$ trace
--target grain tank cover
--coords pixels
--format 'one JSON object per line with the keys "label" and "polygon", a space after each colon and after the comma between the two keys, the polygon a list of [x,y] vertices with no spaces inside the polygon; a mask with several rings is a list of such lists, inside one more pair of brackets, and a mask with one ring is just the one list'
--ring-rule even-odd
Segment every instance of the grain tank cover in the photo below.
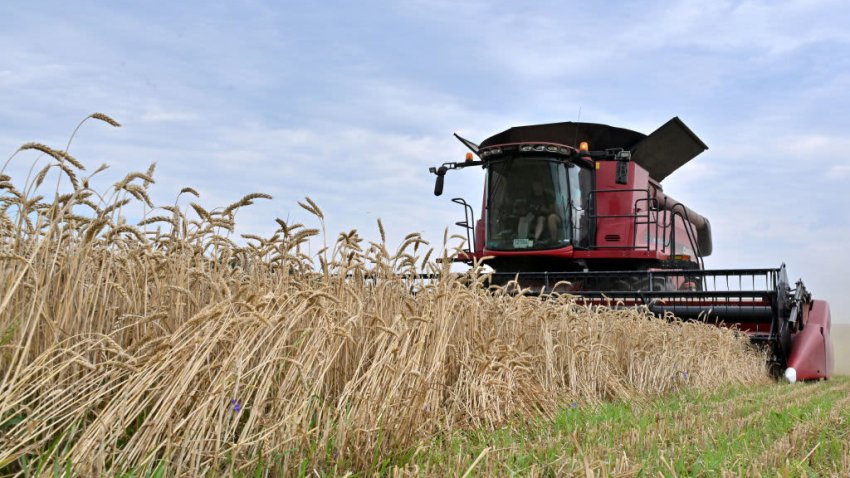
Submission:
{"label": "grain tank cover", "polygon": [[569,122],[513,127],[486,139],[480,144],[481,148],[497,145],[532,142],[554,143],[577,147],[579,142],[588,141],[591,150],[598,151],[613,148],[621,148],[632,152],[632,160],[647,170],[652,179],[660,182],[676,170],[708,148],[678,117],[674,117],[648,136],[628,129],[593,123]]}
{"label": "grain tank cover", "polygon": [[659,182],[708,148],[678,117],[674,117],[645,138],[632,148],[632,160],[647,170],[652,178]]}

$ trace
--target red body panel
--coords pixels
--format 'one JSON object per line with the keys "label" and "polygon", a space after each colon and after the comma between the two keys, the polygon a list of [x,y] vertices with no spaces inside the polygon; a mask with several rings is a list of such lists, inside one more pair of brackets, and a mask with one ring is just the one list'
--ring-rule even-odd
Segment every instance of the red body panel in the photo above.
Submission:
{"label": "red body panel", "polygon": [[572,245],[561,248],[545,250],[515,251],[509,251],[493,250],[484,248],[482,253],[475,255],[484,256],[503,256],[501,257],[520,256],[553,257],[568,259],[646,259],[665,260],[670,256],[667,254],[663,254],[657,251],[614,249],[606,250],[575,250]]}
{"label": "red body panel", "polygon": [[621,217],[631,215],[634,211],[642,206],[647,208],[646,202],[648,194],[645,190],[641,196],[635,189],[635,184],[648,184],[648,176],[645,171],[641,169],[637,171],[634,163],[628,163],[628,179],[627,184],[617,184],[614,179],[616,163],[611,161],[597,163],[596,170],[596,189],[600,192],[596,193],[596,210],[598,218],[596,225],[596,244],[608,248],[630,246],[635,235],[635,222],[632,217]]}
{"label": "red body panel", "polygon": [[831,323],[831,318],[828,304],[822,300],[814,300],[803,310],[803,330],[795,334],[792,338],[792,347],[790,356],[788,360],[788,367],[796,369],[796,376],[798,380],[808,380],[826,378],[832,376],[834,358],[830,335]]}

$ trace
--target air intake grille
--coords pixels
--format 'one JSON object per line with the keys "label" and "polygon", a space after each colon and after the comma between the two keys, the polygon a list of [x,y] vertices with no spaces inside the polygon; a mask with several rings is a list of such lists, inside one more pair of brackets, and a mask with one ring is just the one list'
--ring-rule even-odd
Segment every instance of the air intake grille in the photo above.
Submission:
{"label": "air intake grille", "polygon": [[604,236],[606,237],[604,238],[606,242],[619,242],[621,238],[619,234],[609,234]]}

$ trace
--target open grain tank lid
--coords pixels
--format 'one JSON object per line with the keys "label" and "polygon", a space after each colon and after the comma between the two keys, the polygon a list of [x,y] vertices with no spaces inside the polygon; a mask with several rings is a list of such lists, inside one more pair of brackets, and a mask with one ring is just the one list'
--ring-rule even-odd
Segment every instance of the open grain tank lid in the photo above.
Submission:
{"label": "open grain tank lid", "polygon": [[592,150],[602,150],[619,147],[632,152],[632,160],[647,170],[652,178],[659,182],[708,148],[678,117],[674,117],[649,135],[626,129],[595,123],[567,122],[513,127],[486,139],[480,145],[481,149],[488,146],[516,143],[539,142],[554,143],[577,147],[579,142],[587,140]]}

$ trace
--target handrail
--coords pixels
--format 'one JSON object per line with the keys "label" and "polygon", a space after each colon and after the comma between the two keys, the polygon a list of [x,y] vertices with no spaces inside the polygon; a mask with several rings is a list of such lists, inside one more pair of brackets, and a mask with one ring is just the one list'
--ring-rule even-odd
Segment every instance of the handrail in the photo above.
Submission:
{"label": "handrail", "polygon": [[467,248],[463,250],[466,253],[471,253],[475,246],[475,231],[474,212],[471,206],[461,197],[451,199],[451,201],[464,207],[464,221],[459,221],[455,223],[456,225],[464,228],[467,236]]}
{"label": "handrail", "polygon": [[[675,219],[678,215],[684,222],[687,238],[701,269],[704,265],[694,233],[686,226],[690,223],[687,208],[682,204],[678,202],[663,211],[652,207],[654,199],[649,189],[631,188],[633,189],[594,189],[590,191],[592,208],[592,212],[589,216],[595,223],[598,231],[598,220],[632,218],[632,240],[631,245],[624,245],[608,246],[599,244],[594,241],[590,249],[627,249],[653,251],[675,255]],[[643,193],[643,197],[637,198],[634,202],[631,214],[598,214],[598,194],[621,194],[623,193]],[[646,226],[646,238],[645,245],[638,245],[637,237],[639,226]],[[645,203],[645,214],[640,213],[639,206]],[[660,221],[660,216],[667,219]]]}

